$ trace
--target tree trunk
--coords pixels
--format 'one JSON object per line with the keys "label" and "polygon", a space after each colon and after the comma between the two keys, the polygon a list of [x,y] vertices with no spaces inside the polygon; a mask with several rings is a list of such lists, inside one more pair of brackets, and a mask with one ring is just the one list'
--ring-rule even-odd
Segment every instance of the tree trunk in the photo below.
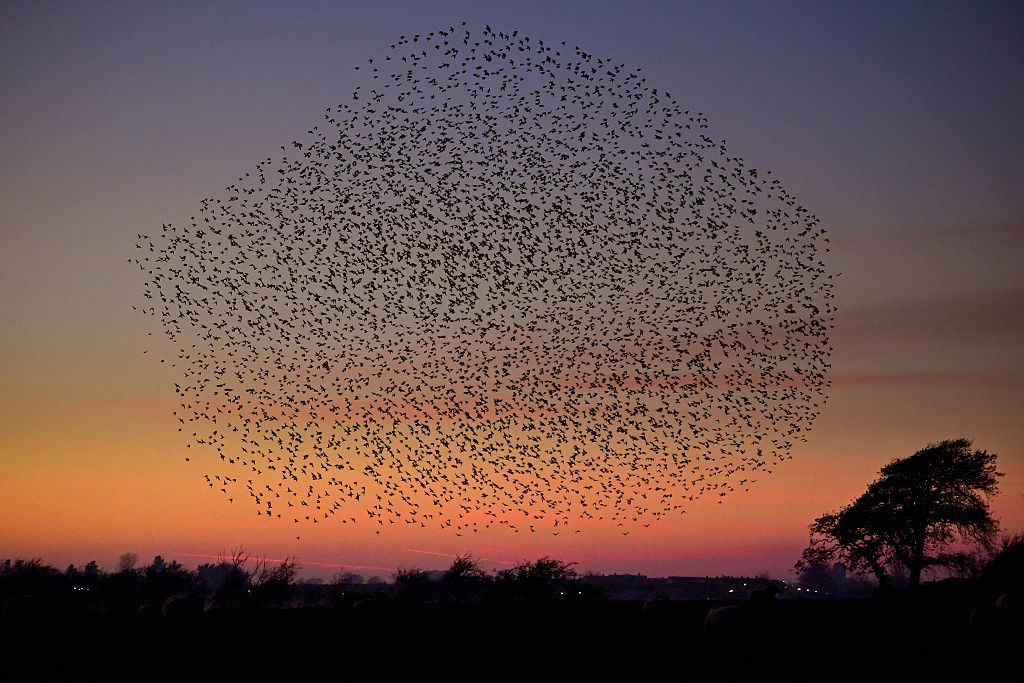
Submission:
{"label": "tree trunk", "polygon": [[882,589],[887,589],[891,587],[892,581],[881,564],[875,561],[870,562],[872,570],[876,577],[879,583],[879,587]]}
{"label": "tree trunk", "polygon": [[908,589],[912,591],[916,590],[920,583],[921,574],[924,564],[924,557],[925,535],[924,531],[920,531],[915,536],[915,540],[910,559]]}
{"label": "tree trunk", "polygon": [[922,569],[921,564],[915,561],[910,568],[908,584],[908,590],[913,591],[917,589],[920,583],[920,577]]}

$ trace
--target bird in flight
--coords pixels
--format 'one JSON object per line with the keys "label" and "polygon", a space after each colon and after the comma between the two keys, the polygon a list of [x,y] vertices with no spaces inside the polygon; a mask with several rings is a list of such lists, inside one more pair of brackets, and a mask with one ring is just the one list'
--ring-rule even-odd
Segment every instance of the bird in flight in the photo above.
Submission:
{"label": "bird in flight", "polygon": [[360,521],[384,530],[403,525],[435,526],[459,534],[497,526],[530,531],[610,520],[634,528],[682,511],[699,497],[721,498],[770,471],[806,436],[826,397],[834,309],[826,230],[769,173],[748,167],[713,131],[704,116],[648,82],[642,71],[573,47],[463,24],[402,38],[358,72],[359,86],[298,139],[263,159],[221,194],[203,200],[191,221],[139,237],[136,262],[145,274],[145,308],[172,348],[163,360],[175,367],[179,430],[206,455],[207,481],[228,494],[243,490],[268,521],[288,510],[294,524]]}

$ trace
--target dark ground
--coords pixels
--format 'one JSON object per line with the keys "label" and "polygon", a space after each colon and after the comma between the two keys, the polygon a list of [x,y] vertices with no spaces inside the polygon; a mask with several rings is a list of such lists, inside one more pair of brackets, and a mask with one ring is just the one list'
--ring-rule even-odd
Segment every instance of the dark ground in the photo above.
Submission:
{"label": "dark ground", "polygon": [[725,667],[729,670],[770,668],[832,678],[853,671],[876,671],[884,681],[904,669],[915,681],[928,667],[945,680],[962,668],[974,680],[998,669],[1003,656],[1018,661],[1024,645],[1020,624],[971,625],[963,605],[944,606],[940,602],[891,604],[869,599],[779,600],[737,632],[706,634],[703,623],[709,608],[722,604],[709,601],[592,601],[499,605],[397,605],[384,601],[358,607],[209,611],[173,623],[155,615],[63,611],[4,618],[1,629],[9,663],[39,650],[39,663],[45,667],[67,667],[76,672],[151,669],[158,662],[161,674],[231,670],[233,665],[249,671],[316,671],[327,665],[333,679],[369,664],[378,671],[435,674],[445,678],[508,676],[526,671],[545,679],[559,671],[633,672],[626,680],[676,678],[683,672]]}

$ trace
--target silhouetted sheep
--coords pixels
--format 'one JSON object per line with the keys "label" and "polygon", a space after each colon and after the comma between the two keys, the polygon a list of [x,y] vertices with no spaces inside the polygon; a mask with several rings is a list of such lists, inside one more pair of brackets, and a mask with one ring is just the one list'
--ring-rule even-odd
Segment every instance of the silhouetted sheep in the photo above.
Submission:
{"label": "silhouetted sheep", "polygon": [[1015,595],[1008,593],[1003,593],[996,600],[994,606],[983,606],[975,608],[970,614],[969,622],[972,627],[983,628],[1014,626],[1019,627],[1024,625],[1024,607]]}
{"label": "silhouetted sheep", "polygon": [[162,609],[162,613],[165,620],[169,623],[179,623],[195,621],[199,618],[205,609],[205,600],[197,596],[187,596],[183,597],[172,597],[167,599],[164,603]]}
{"label": "silhouetted sheep", "polygon": [[5,620],[29,622],[41,619],[48,615],[50,605],[33,594],[12,596],[4,602],[2,613]]}
{"label": "silhouetted sheep", "polygon": [[774,606],[775,597],[780,590],[775,586],[768,586],[767,588],[755,590],[751,594],[748,601],[744,604],[730,605],[712,608],[706,615],[704,625],[704,631],[713,634],[733,635],[753,632],[763,627]]}
{"label": "silhouetted sheep", "polygon": [[649,615],[661,615],[666,613],[670,606],[670,601],[665,596],[659,596],[645,601],[642,606],[642,613]]}
{"label": "silhouetted sheep", "polygon": [[144,603],[140,605],[137,613],[140,620],[146,622],[156,622],[160,620],[162,616],[162,609],[153,603]]}
{"label": "silhouetted sheep", "polygon": [[372,596],[358,600],[353,603],[353,609],[365,612],[376,612],[391,606],[391,600],[385,596]]}

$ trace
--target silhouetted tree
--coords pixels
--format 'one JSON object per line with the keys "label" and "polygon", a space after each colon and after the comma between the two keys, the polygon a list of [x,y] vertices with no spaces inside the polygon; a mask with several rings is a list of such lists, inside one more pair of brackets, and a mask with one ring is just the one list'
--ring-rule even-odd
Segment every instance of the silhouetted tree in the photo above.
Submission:
{"label": "silhouetted tree", "polygon": [[102,595],[101,586],[106,576],[100,569],[96,561],[90,561],[84,568],[71,571],[71,566],[64,574],[66,588],[71,594],[71,604],[79,609],[90,609],[95,608]]}
{"label": "silhouetted tree", "polygon": [[364,584],[365,580],[363,576],[357,573],[340,571],[336,575],[332,577],[331,582],[340,585],[348,587]]}
{"label": "silhouetted tree", "polygon": [[250,576],[245,567],[246,563],[250,560],[250,554],[241,546],[231,551],[230,557],[222,553],[216,565],[205,565],[197,568],[201,577],[213,594],[213,605],[218,608],[235,608],[244,606],[250,602]]}
{"label": "silhouetted tree", "polygon": [[1004,537],[999,547],[981,569],[980,577],[986,590],[993,595],[997,595],[1010,591],[1024,592],[1024,533],[1019,533],[1015,535]]}
{"label": "silhouetted tree", "polygon": [[426,572],[415,567],[410,568],[398,568],[393,575],[393,589],[395,601],[403,604],[421,603],[430,597],[434,591],[434,587]]}
{"label": "silhouetted tree", "polygon": [[441,580],[442,586],[449,597],[458,603],[471,597],[482,593],[484,587],[489,579],[487,572],[481,568],[479,561],[468,554],[457,556],[450,567],[446,571]]}
{"label": "silhouetted tree", "polygon": [[574,589],[580,581],[574,568],[575,562],[562,562],[546,556],[533,562],[523,561],[509,569],[498,571],[496,582],[500,591],[509,597],[531,600],[539,600],[551,598],[567,589]]}
{"label": "silhouetted tree", "polygon": [[830,565],[823,563],[804,564],[799,573],[798,582],[804,588],[813,591],[817,591],[822,593],[831,592],[833,588],[832,569]]}
{"label": "silhouetted tree", "polygon": [[296,590],[296,580],[299,570],[297,558],[290,556],[279,562],[272,562],[264,558],[257,558],[248,573],[248,581],[253,599],[259,606],[280,608],[292,597]]}
{"label": "silhouetted tree", "polygon": [[102,594],[109,608],[115,611],[135,611],[138,607],[141,595],[141,585],[139,573],[134,569],[137,562],[137,555],[133,553],[125,553],[120,556],[118,564],[118,571],[107,575],[101,581]]}
{"label": "silhouetted tree", "polygon": [[138,560],[136,553],[124,553],[119,556],[118,571],[120,573],[132,572],[135,568]]}
{"label": "silhouetted tree", "polygon": [[956,439],[930,445],[908,457],[894,460],[880,470],[880,476],[859,498],[843,509],[818,517],[811,526],[811,542],[797,565],[798,570],[812,564],[841,561],[853,571],[874,573],[882,586],[891,585],[893,567],[906,567],[909,588],[919,586],[922,571],[928,567],[950,566],[963,560],[958,554],[945,551],[956,541],[990,544],[999,527],[989,508],[989,499],[997,493],[1000,473],[995,470],[996,455],[972,449],[970,440]]}
{"label": "silhouetted tree", "polygon": [[8,559],[0,567],[0,604],[13,597],[21,597],[32,596],[36,598],[50,598],[58,588],[62,577],[59,571],[51,566],[44,564],[41,559],[33,559],[29,560],[17,559],[13,563]]}
{"label": "silhouetted tree", "polygon": [[27,561],[19,559],[12,564],[10,560],[5,561],[0,570],[0,621],[7,624],[16,623],[26,624],[44,622],[54,605],[63,578],[59,571],[37,559]]}
{"label": "silhouetted tree", "polygon": [[869,573],[875,576],[882,588],[892,586],[892,576],[890,572],[892,561],[891,550],[879,530],[874,527],[871,513],[863,496],[840,511],[825,514],[815,520],[810,527],[811,542],[795,566],[800,573],[808,566],[826,564],[837,559],[854,572],[862,574]]}
{"label": "silhouetted tree", "polygon": [[142,571],[142,588],[141,595],[144,602],[160,607],[168,598],[199,594],[203,592],[198,575],[185,569],[178,561],[165,562],[162,557],[156,556],[152,564]]}

